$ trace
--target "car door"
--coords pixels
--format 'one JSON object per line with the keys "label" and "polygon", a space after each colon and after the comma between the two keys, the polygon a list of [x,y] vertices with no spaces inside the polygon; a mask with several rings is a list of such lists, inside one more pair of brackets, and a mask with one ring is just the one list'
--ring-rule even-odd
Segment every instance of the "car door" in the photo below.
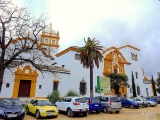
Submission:
{"label": "car door", "polygon": [[31,101],[27,106],[29,110],[29,112],[33,113],[32,112],[32,110],[33,106],[32,108],[33,104],[32,103],[36,101],[33,99]]}
{"label": "car door", "polygon": [[62,111],[63,110],[63,106],[65,99],[64,98],[62,99],[57,102],[56,101],[56,105],[58,109],[58,110]]}
{"label": "car door", "polygon": [[125,99],[123,98],[119,99],[121,100],[121,103],[124,108],[126,106],[125,101]]}
{"label": "car door", "polygon": [[125,99],[125,106],[128,107],[131,105],[130,101],[127,99]]}
{"label": "car door", "polygon": [[35,114],[37,102],[37,100],[35,100],[35,102],[34,100],[30,106],[30,112],[34,114]]}
{"label": "car door", "polygon": [[72,99],[70,98],[65,98],[63,103],[62,106],[62,110],[64,111],[68,110],[67,109],[70,105]]}

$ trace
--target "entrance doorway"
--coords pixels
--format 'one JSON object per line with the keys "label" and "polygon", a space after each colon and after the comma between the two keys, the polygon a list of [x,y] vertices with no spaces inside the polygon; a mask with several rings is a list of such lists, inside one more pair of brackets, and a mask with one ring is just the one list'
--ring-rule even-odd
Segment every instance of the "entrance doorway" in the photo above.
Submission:
{"label": "entrance doorway", "polygon": [[30,97],[30,90],[31,84],[31,80],[20,80],[19,91],[18,93],[18,97]]}

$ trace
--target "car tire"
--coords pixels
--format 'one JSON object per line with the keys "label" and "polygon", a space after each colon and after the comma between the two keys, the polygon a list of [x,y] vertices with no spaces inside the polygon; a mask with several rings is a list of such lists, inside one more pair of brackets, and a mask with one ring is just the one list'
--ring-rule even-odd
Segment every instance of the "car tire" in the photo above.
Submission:
{"label": "car tire", "polygon": [[39,110],[37,110],[35,114],[36,119],[39,119],[41,117],[40,114]]}
{"label": "car tire", "polygon": [[99,109],[97,112],[96,110],[96,113],[100,113]]}
{"label": "car tire", "polygon": [[71,109],[69,107],[67,110],[67,116],[69,117],[73,117],[74,115]]}
{"label": "car tire", "polygon": [[116,111],[115,113],[120,113],[120,111]]}
{"label": "car tire", "polygon": [[88,113],[86,112],[87,113],[83,113],[83,116],[87,116]]}
{"label": "car tire", "polygon": [[57,118],[58,116],[59,115],[55,116],[52,118]]}
{"label": "car tire", "polygon": [[152,106],[150,105],[152,104],[148,103],[148,107]]}
{"label": "car tire", "polygon": [[26,114],[29,115],[30,114],[29,109],[27,106],[26,110]]}
{"label": "car tire", "polygon": [[108,107],[104,107],[103,110],[104,113],[109,113],[108,109],[106,108]]}
{"label": "car tire", "polygon": [[132,105],[130,105],[130,108],[133,109],[135,107]]}

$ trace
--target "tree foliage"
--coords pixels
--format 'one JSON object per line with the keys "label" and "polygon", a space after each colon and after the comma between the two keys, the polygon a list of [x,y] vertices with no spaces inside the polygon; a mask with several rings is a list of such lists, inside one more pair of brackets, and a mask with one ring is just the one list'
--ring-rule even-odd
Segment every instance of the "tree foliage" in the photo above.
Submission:
{"label": "tree foliage", "polygon": [[102,62],[103,58],[102,53],[101,55],[101,51],[103,51],[104,47],[102,46],[100,46],[100,41],[99,41],[94,38],[95,39],[91,39],[89,36],[86,41],[84,37],[84,41],[85,43],[84,47],[79,47],[78,52],[80,54],[81,64],[83,64],[83,67],[88,68],[90,68],[90,97],[93,97],[93,70],[95,64],[98,69],[99,67],[99,63]]}
{"label": "tree foliage", "polygon": [[133,97],[137,97],[136,89],[134,76],[133,74],[133,70],[132,73],[132,87],[133,93]]}
{"label": "tree foliage", "polygon": [[119,88],[122,86],[128,86],[128,76],[127,75],[123,75],[115,73],[111,73],[106,76],[109,77],[110,77],[111,84],[111,88],[115,90],[116,94],[119,94]]}
{"label": "tree foliage", "polygon": [[[15,67],[27,62],[31,64],[35,67],[40,70],[38,66],[36,66],[35,61],[39,61],[40,64],[43,64],[45,60],[42,53],[42,56],[41,53],[41,47],[39,43],[41,40],[40,33],[46,26],[45,22],[46,18],[43,14],[38,18],[37,19],[27,11],[27,8],[23,7],[21,8],[13,4],[11,1],[7,0],[0,0],[0,90],[1,92],[1,87],[3,83],[3,77],[5,70],[6,69],[10,69],[11,65],[12,64],[16,61],[19,61],[13,66]],[[28,53],[30,57],[26,57],[23,53]]]}
{"label": "tree foliage", "polygon": [[56,101],[57,102],[60,98],[59,93],[58,91],[53,91],[52,93],[47,96],[47,100],[48,98],[54,105]]}
{"label": "tree foliage", "polygon": [[153,78],[153,74],[152,76],[151,83],[152,84],[152,88],[154,96],[157,96],[155,84],[156,84]]}
{"label": "tree foliage", "polygon": [[67,96],[79,96],[79,94],[75,91],[73,90],[69,90],[66,95]]}
{"label": "tree foliage", "polygon": [[160,72],[158,72],[158,77],[156,81],[157,88],[156,89],[159,94],[160,94]]}

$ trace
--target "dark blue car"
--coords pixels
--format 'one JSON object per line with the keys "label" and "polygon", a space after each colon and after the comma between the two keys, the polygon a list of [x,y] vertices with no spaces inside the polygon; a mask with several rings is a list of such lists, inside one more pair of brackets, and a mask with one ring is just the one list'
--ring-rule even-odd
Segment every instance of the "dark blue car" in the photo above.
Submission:
{"label": "dark blue car", "polygon": [[100,100],[98,98],[92,97],[94,98],[86,97],[84,98],[88,101],[89,105],[89,112],[96,111],[98,113],[102,110],[102,106]]}
{"label": "dark blue car", "polygon": [[132,109],[135,108],[139,108],[139,106],[140,106],[138,102],[136,102],[129,98],[123,98],[119,99],[121,100],[122,107],[128,107]]}
{"label": "dark blue car", "polygon": [[22,105],[20,100],[17,98],[2,98],[0,101],[0,118],[5,119],[12,119],[19,120],[17,119],[22,120],[23,120],[25,116],[25,111]]}

